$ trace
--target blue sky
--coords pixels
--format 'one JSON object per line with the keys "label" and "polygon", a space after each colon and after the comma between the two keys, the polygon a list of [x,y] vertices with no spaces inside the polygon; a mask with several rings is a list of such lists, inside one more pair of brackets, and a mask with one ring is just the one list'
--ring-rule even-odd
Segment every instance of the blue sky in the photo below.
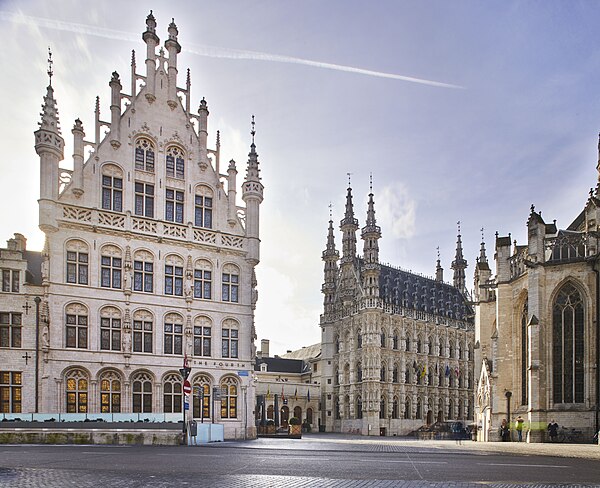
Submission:
{"label": "blue sky", "polygon": [[[141,38],[149,8],[153,9],[162,43],[172,16],[180,30],[179,85],[184,85],[185,69],[191,68],[193,107],[204,96],[209,104],[209,142],[221,130],[223,160],[235,159],[240,167],[247,160],[250,116],[256,114],[256,141],[266,193],[261,215],[262,261],[258,268],[259,300],[256,319],[259,339],[270,338],[274,354],[320,341],[322,264],[320,257],[325,244],[330,201],[336,229],[342,216],[348,173],[352,173],[356,216],[363,226],[371,172],[378,223],[382,228],[381,261],[433,276],[438,245],[448,281],[460,219],[470,284],[483,226],[489,258],[493,256],[494,232],[525,242],[525,224],[532,202],[548,222],[554,219],[563,229],[577,216],[596,181],[597,144],[600,127],[600,53],[596,44],[600,2],[416,1],[234,1],[221,2],[118,2],[36,1],[0,1],[0,62],[4,69],[0,81],[4,156],[0,161],[0,241],[10,238],[15,231],[27,235],[30,249],[42,249],[42,233],[37,229],[38,159],[32,145],[46,84],[47,46],[54,50],[54,86],[67,147],[64,154],[72,154],[70,131],[75,117],[82,119],[89,139],[92,135],[94,100],[100,94],[103,117],[108,118],[109,79],[113,70],[119,71],[124,86],[128,88],[131,50],[136,49],[139,72],[143,72],[144,46]],[[349,67],[461,86],[451,88],[358,73]],[[345,66],[345,71],[316,66],[317,62]]]}

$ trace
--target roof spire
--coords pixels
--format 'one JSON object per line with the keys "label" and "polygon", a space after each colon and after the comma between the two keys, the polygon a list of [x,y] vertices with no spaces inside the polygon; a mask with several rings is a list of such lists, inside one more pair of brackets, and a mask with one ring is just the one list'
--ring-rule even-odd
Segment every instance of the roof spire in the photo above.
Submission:
{"label": "roof spire", "polygon": [[467,267],[467,262],[464,258],[463,255],[460,225],[460,220],[457,223],[458,228],[457,243],[455,259],[452,263],[451,268],[454,270],[453,285],[457,288],[464,293],[466,292],[465,270]]}
{"label": "roof spire", "polygon": [[483,262],[487,263],[487,259],[485,246],[484,237],[484,229],[483,227],[479,230],[481,230],[481,234],[482,238],[480,250],[479,262],[483,263]]}
{"label": "roof spire", "polygon": [[441,282],[443,282],[443,269],[441,266],[440,254],[440,250],[439,245],[436,249],[437,250],[437,254],[436,275],[436,281]]}

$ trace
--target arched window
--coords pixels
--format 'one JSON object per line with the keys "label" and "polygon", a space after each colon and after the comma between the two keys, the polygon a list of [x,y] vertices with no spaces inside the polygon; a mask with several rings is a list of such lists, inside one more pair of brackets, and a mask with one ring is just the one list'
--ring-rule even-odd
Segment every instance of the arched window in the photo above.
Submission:
{"label": "arched window", "polygon": [[398,367],[397,365],[394,365],[392,374],[393,378],[392,379],[393,383],[397,383],[399,382]]}
{"label": "arched window", "polygon": [[78,240],[69,240],[66,244],[66,282],[68,283],[88,285],[89,265],[89,250],[88,246],[85,242]]}
{"label": "arched window", "polygon": [[182,411],[182,383],[181,376],[177,374],[168,374],[164,380],[163,387],[163,411],[166,413],[174,413]]}
{"label": "arched window", "polygon": [[149,172],[154,172],[155,162],[155,145],[148,139],[144,138],[140,138],[136,140],[135,153],[135,167],[137,170],[141,170]]}
{"label": "arched window", "polygon": [[237,409],[238,389],[236,379],[227,376],[221,383],[222,396],[221,401],[221,418],[226,418],[233,419],[237,418]]}
{"label": "arched window", "polygon": [[208,260],[196,260],[194,271],[194,298],[205,299],[210,300],[212,297],[212,265]]}
{"label": "arched window", "polygon": [[301,421],[303,420],[302,417],[302,408],[299,406],[295,406],[293,412],[293,416],[297,418]]}
{"label": "arched window", "polygon": [[84,305],[77,303],[73,303],[66,306],[66,348],[73,348],[88,349],[88,313],[87,309]]}
{"label": "arched window", "polygon": [[165,273],[164,292],[166,295],[183,296],[183,260],[180,256],[174,255],[169,255],[165,257]]}
{"label": "arched window", "polygon": [[524,406],[528,404],[528,361],[529,355],[528,332],[528,303],[526,300],[521,315],[521,402]]}
{"label": "arched window", "polygon": [[119,375],[114,372],[106,372],[101,376],[100,383],[100,397],[101,413],[121,413],[121,380]]}
{"label": "arched window", "polygon": [[238,340],[239,340],[239,323],[233,319],[227,319],[223,322],[222,331],[222,358],[238,358],[239,350]]}
{"label": "arched window", "polygon": [[86,373],[81,370],[71,370],[66,376],[66,413],[88,413],[88,378]]}
{"label": "arched window", "polygon": [[153,353],[153,317],[150,312],[143,310],[139,310],[134,313],[133,318],[133,352]]}
{"label": "arched window", "polygon": [[396,350],[398,349],[399,339],[398,333],[395,329],[393,337],[393,349]]}
{"label": "arched window", "polygon": [[149,293],[153,293],[153,265],[154,257],[150,252],[143,250],[135,251],[134,258],[134,291],[141,291]]}
{"label": "arched window", "polygon": [[381,365],[380,374],[380,380],[381,382],[385,382],[387,378],[387,374],[386,365],[384,364]]}
{"label": "arched window", "polygon": [[411,349],[411,340],[409,336],[407,334],[405,341],[405,349],[406,351],[410,351]]}
{"label": "arched window", "polygon": [[553,367],[553,403],[583,403],[584,399],[584,304],[580,293],[570,282],[562,287],[553,304],[553,335],[552,339]]}
{"label": "arched window", "polygon": [[133,413],[152,413],[152,381],[150,376],[146,373],[139,373],[133,377],[132,384]]}
{"label": "arched window", "polygon": [[358,349],[362,348],[362,332],[360,328],[357,332],[357,347]]}
{"label": "arched window", "polygon": [[171,146],[167,148],[166,155],[166,176],[182,179],[184,178],[184,170],[185,166],[184,157],[184,152],[179,147],[175,146]]}
{"label": "arched window", "polygon": [[100,283],[101,287],[119,289],[121,289],[122,283],[122,254],[121,249],[113,245],[107,245],[102,247],[101,252],[101,263]]}
{"label": "arched window", "polygon": [[108,306],[101,309],[100,314],[100,349],[104,350],[121,351],[121,326],[122,328],[121,313],[116,307]]}
{"label": "arched window", "polygon": [[[211,394],[211,383],[210,378],[204,375],[202,375],[195,378],[193,382],[193,414],[194,418],[210,418]],[[200,406],[201,401],[198,392],[199,390],[203,392],[202,399],[202,411],[201,413]]]}
{"label": "arched window", "polygon": [[409,398],[407,398],[405,402],[404,409],[404,419],[411,419],[412,417],[411,406],[411,402]]}
{"label": "arched window", "polygon": [[[313,409],[311,408],[307,408],[306,415],[306,420],[308,424],[312,424],[313,422]],[[337,415],[337,417],[335,417],[339,419],[339,401],[336,397]]]}
{"label": "arched window", "polygon": [[195,207],[194,222],[195,226],[207,228],[212,228],[213,214],[213,192],[209,187],[203,186],[196,187],[195,198]]}
{"label": "arched window", "polygon": [[359,395],[356,400],[356,419],[362,419],[363,417],[363,413],[362,409],[363,409],[362,399]]}
{"label": "arched window", "polygon": [[212,323],[210,318],[203,316],[195,317],[194,324],[194,353],[193,351],[194,356],[211,356],[211,341]]}
{"label": "arched window", "polygon": [[385,331],[382,331],[381,334],[381,347],[384,348],[386,347],[386,336]]}
{"label": "arched window", "polygon": [[392,412],[392,419],[398,419],[399,417],[399,401],[397,396],[396,395],[393,399]]}
{"label": "arched window", "polygon": [[384,396],[382,396],[380,400],[379,413],[379,417],[380,419],[384,419],[387,417],[386,412],[386,400]]}
{"label": "arched window", "polygon": [[239,268],[236,266],[231,264],[227,264],[223,267],[222,280],[222,301],[232,302],[237,303],[239,300]]}
{"label": "arched window", "polygon": [[358,362],[356,367],[357,369],[357,382],[361,382],[362,380],[362,366],[360,362]]}
{"label": "arched window", "polygon": [[411,365],[407,363],[405,366],[405,382],[406,384],[410,384],[411,382]]}
{"label": "arched window", "polygon": [[181,355],[183,352],[182,348],[183,344],[183,318],[181,315],[174,313],[170,313],[165,316],[164,323],[164,354],[170,354]]}
{"label": "arched window", "polygon": [[423,412],[422,402],[421,398],[418,398],[417,401],[416,406],[416,410],[415,415],[416,419],[422,419],[422,410]]}
{"label": "arched window", "polygon": [[120,168],[112,164],[107,164],[102,167],[102,194],[101,209],[110,210],[117,212],[122,212],[123,194],[123,174]]}

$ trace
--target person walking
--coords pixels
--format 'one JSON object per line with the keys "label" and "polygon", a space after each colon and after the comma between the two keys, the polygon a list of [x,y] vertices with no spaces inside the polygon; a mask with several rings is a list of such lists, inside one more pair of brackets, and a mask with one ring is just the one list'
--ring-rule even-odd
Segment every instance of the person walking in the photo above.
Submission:
{"label": "person walking", "polygon": [[519,415],[516,420],[515,423],[515,428],[517,432],[518,436],[518,442],[522,442],[522,434],[524,421],[522,417]]}
{"label": "person walking", "polygon": [[557,441],[558,429],[558,425],[553,418],[548,425],[547,429],[550,437],[551,442],[555,442]]}
{"label": "person walking", "polygon": [[501,441],[506,442],[510,440],[510,431],[509,426],[506,419],[503,419],[501,423],[500,430]]}

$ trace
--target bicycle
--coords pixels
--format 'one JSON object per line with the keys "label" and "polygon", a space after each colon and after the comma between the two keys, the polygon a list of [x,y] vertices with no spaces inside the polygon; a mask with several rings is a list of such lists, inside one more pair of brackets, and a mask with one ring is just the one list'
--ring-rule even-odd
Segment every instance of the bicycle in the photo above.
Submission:
{"label": "bicycle", "polygon": [[577,443],[581,441],[583,434],[583,432],[574,428],[569,429],[562,427],[558,433],[558,442],[565,443]]}

